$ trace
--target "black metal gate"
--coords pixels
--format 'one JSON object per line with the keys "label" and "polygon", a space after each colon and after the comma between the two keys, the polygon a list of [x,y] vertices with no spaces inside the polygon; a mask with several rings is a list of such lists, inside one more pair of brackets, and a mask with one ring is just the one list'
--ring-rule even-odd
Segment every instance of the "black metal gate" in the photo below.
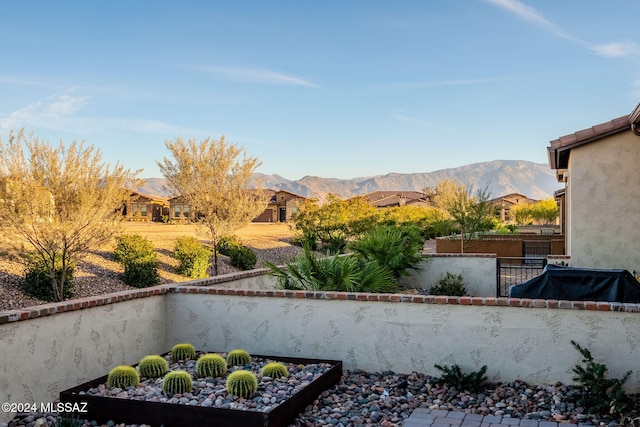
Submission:
{"label": "black metal gate", "polygon": [[497,258],[497,297],[508,297],[510,285],[520,284],[541,274],[543,269],[547,264],[547,258],[546,257],[525,256],[527,257],[507,257]]}

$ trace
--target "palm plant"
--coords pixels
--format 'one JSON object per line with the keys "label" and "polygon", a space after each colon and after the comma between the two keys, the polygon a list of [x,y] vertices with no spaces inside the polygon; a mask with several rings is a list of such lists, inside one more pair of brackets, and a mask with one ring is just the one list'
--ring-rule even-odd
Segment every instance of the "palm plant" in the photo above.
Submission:
{"label": "palm plant", "polygon": [[374,260],[368,261],[352,256],[331,256],[321,257],[305,247],[303,252],[295,259],[286,263],[282,268],[270,263],[265,263],[266,267],[271,269],[271,274],[278,278],[280,287],[287,289],[315,291],[377,292],[397,292],[397,280],[392,271]]}
{"label": "palm plant", "polygon": [[362,239],[351,243],[349,247],[356,255],[367,261],[375,261],[391,270],[396,278],[403,276],[409,275],[408,269],[417,269],[422,259],[421,251],[424,243],[417,227],[411,226],[380,226],[365,234]]}

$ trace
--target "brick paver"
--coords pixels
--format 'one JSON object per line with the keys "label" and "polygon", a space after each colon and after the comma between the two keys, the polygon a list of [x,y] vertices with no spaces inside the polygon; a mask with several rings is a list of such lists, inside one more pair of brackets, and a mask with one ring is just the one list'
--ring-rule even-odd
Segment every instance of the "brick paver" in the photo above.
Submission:
{"label": "brick paver", "polygon": [[510,418],[490,415],[491,416],[484,416],[477,414],[466,414],[461,412],[438,410],[433,410],[426,408],[417,408],[413,412],[403,423],[403,427],[511,427],[515,426],[522,427],[559,427],[559,423],[554,421]]}

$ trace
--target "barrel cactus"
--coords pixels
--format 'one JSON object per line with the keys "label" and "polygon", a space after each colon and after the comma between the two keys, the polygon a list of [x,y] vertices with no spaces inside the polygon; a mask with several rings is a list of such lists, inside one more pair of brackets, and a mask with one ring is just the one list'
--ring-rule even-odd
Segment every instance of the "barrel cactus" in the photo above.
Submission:
{"label": "barrel cactus", "polygon": [[195,359],[196,355],[196,351],[192,344],[184,343],[181,343],[174,345],[171,351],[171,360],[175,362],[176,361],[192,359]]}
{"label": "barrel cactus", "polygon": [[119,388],[124,389],[130,386],[134,387],[138,385],[140,380],[139,375],[135,368],[131,366],[122,365],[114,368],[110,371],[108,375],[107,382],[108,387],[115,387]]}
{"label": "barrel cactus", "polygon": [[266,364],[261,371],[261,375],[264,377],[269,377],[275,379],[282,377],[286,377],[289,375],[288,370],[282,363],[276,362],[272,362]]}
{"label": "barrel cactus", "polygon": [[251,358],[248,352],[244,350],[238,349],[230,351],[227,355],[227,362],[228,366],[243,366],[248,364],[251,362]]}
{"label": "barrel cactus", "polygon": [[168,370],[168,364],[164,357],[157,355],[149,355],[142,358],[138,364],[138,368],[141,376],[149,378],[157,378],[163,376]]}
{"label": "barrel cactus", "polygon": [[256,376],[252,372],[245,370],[237,370],[228,375],[226,382],[226,387],[227,393],[233,395],[245,398],[248,398],[257,391],[258,383]]}
{"label": "barrel cactus", "polygon": [[195,367],[196,376],[199,378],[208,377],[220,377],[225,375],[227,371],[227,366],[226,362],[224,358],[218,354],[209,353],[202,356],[197,360]]}
{"label": "barrel cactus", "polygon": [[192,391],[193,385],[191,376],[188,372],[181,370],[175,370],[177,371],[172,371],[166,374],[162,382],[162,389],[165,393],[170,394],[183,394]]}

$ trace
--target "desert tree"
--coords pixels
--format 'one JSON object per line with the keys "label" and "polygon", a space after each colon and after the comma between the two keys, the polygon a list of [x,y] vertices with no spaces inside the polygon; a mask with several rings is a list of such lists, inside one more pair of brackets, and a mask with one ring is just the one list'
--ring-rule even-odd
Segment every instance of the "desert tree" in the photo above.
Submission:
{"label": "desert tree", "polygon": [[172,141],[164,143],[174,159],[165,158],[157,164],[171,188],[189,204],[195,220],[208,235],[211,240],[213,248],[213,274],[218,275],[218,243],[221,238],[228,236],[238,229],[246,225],[267,208],[268,194],[263,190],[251,187],[255,170],[262,163],[255,157],[247,156],[244,148],[234,143],[226,143],[224,134],[218,141],[209,137],[199,142],[192,139],[186,141],[179,137]]}
{"label": "desert tree", "polygon": [[17,132],[11,131],[5,144],[0,138],[0,225],[2,236],[19,255],[30,254],[47,266],[55,302],[64,299],[64,281],[68,269],[90,251],[108,242],[118,230],[117,226],[122,216],[120,210],[129,193],[126,186],[134,180],[135,175],[118,164],[112,167],[102,162],[100,150],[75,141],[66,147],[61,141],[56,147],[21,130]]}
{"label": "desert tree", "polygon": [[515,207],[515,211],[514,215],[518,224],[525,224],[529,222],[535,222],[542,225],[546,225],[553,224],[559,215],[559,207],[554,199],[547,199],[525,205]]}
{"label": "desert tree", "polygon": [[435,189],[431,188],[424,191],[432,195],[432,199],[435,206],[443,210],[460,231],[461,252],[464,253],[466,247],[470,241],[476,238],[478,233],[492,229],[495,226],[493,220],[495,212],[495,208],[488,202],[490,195],[487,188],[481,189],[474,189],[473,186],[461,184],[455,180],[446,179],[437,183]]}

